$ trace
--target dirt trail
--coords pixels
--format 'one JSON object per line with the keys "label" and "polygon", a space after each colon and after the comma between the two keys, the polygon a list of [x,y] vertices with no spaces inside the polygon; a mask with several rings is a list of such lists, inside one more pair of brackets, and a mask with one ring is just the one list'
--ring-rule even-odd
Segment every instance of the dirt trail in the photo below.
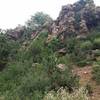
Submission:
{"label": "dirt trail", "polygon": [[92,80],[92,67],[90,66],[85,66],[87,67],[79,68],[78,67],[73,70],[74,74],[77,74],[80,78],[80,86],[86,86],[88,84],[91,86],[93,94],[92,92],[92,95],[91,93],[90,100],[100,100],[100,85],[97,85],[95,81]]}

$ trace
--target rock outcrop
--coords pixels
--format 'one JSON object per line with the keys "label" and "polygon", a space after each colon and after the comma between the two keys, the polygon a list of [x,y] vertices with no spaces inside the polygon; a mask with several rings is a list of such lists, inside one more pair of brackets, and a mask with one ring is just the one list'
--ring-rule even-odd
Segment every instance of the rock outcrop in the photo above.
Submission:
{"label": "rock outcrop", "polygon": [[24,26],[20,26],[20,25],[14,29],[11,29],[7,30],[6,34],[7,32],[7,35],[16,40],[17,39],[18,39],[23,35],[24,31]]}
{"label": "rock outcrop", "polygon": [[93,1],[94,0],[81,0],[77,2],[72,5],[70,4],[71,5],[67,5],[63,6],[58,18],[51,24],[50,28],[50,32],[52,36],[60,36],[62,37],[63,35],[63,38],[67,38],[65,37],[72,35],[78,35],[76,36],[80,35],[83,36],[88,34],[92,27],[94,27],[100,23],[100,7],[96,7]]}

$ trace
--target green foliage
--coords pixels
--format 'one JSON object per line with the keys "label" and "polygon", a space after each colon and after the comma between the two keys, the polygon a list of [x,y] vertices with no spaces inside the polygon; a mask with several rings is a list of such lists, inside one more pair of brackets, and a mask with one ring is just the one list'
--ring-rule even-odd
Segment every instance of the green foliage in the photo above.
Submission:
{"label": "green foliage", "polygon": [[92,60],[91,55],[91,51],[93,47],[93,45],[91,41],[87,40],[79,40],[74,37],[72,38],[70,38],[65,41],[65,45],[67,53],[69,54],[69,56],[73,63],[78,65],[79,66],[84,66],[91,63],[91,58]]}
{"label": "green foliage", "polygon": [[38,29],[46,23],[50,23],[52,20],[49,15],[45,14],[42,12],[38,12],[33,16],[32,16],[30,20],[28,20],[26,24],[28,25],[26,26],[33,30],[37,30]]}
{"label": "green foliage", "polygon": [[99,85],[100,83],[100,62],[99,61],[95,63],[93,69],[93,80],[94,78]]}
{"label": "green foliage", "polygon": [[45,44],[45,42],[47,37],[46,33],[41,33],[40,35],[34,42],[34,39],[28,47],[27,46],[27,51],[26,49],[24,56],[22,52],[23,58],[21,59],[28,59],[26,60],[30,59],[30,56],[32,58],[34,63],[41,63],[42,59],[44,55],[44,51],[45,52],[47,53],[48,52],[44,50],[47,50],[45,46],[44,48]]}
{"label": "green foliage", "polygon": [[30,47],[28,52],[26,53],[30,55],[28,55],[30,57],[27,58],[30,58],[31,55],[32,57],[34,62],[39,62],[40,59],[42,59],[41,56],[42,49],[42,45],[39,44],[39,42],[34,42],[32,46]]}
{"label": "green foliage", "polygon": [[[67,88],[67,90],[71,92],[73,91],[75,87],[78,87],[78,82],[79,80],[77,76],[72,74],[72,64],[76,64],[79,66],[84,66],[93,62],[92,59],[92,49],[98,48],[98,51],[96,51],[95,55],[97,54],[99,57],[99,33],[94,35],[93,33],[84,40],[80,40],[75,37],[71,37],[64,40],[64,43],[61,43],[58,38],[54,38],[51,42],[47,44],[46,42],[48,34],[49,33],[40,33],[40,35],[36,38],[37,39],[26,41],[30,43],[25,48],[20,50],[19,47],[19,42],[10,40],[4,35],[0,35],[0,46],[2,46],[0,53],[0,57],[2,58],[6,58],[6,61],[9,61],[6,66],[8,67],[1,72],[0,73],[0,99],[4,97],[4,100],[41,100],[48,97],[48,93],[44,98],[45,92],[48,92],[52,90],[54,91],[52,95],[54,98],[50,99],[53,100],[58,99],[57,96],[61,99],[56,92],[56,91],[62,87]],[[81,90],[77,91],[75,91],[75,93],[70,94],[64,90],[66,95],[65,99],[68,98],[79,100],[82,99],[82,100],[86,100],[87,96]],[[99,84],[100,82],[100,73],[99,66],[94,66],[93,71],[94,78]],[[66,52],[66,54],[61,56],[60,57],[57,51],[58,51],[63,48],[65,48]],[[87,85],[87,89],[91,92],[91,88]],[[63,65],[63,67],[59,67],[58,65]],[[4,62],[5,60],[0,59]],[[30,29],[26,31],[28,32]],[[25,34],[28,35],[28,33]],[[74,95],[78,94],[77,95],[77,96]],[[41,19],[36,19],[39,20]]]}
{"label": "green foliage", "polygon": [[95,38],[94,41],[94,48],[99,49],[100,49],[100,38]]}
{"label": "green foliage", "polygon": [[75,51],[77,47],[76,43],[77,45],[78,43],[78,42],[76,38],[74,37],[70,38],[67,38],[64,42],[66,49],[68,53],[77,52]]}
{"label": "green foliage", "polygon": [[70,55],[66,54],[68,55],[59,57],[58,62],[60,64],[65,64],[65,65],[70,67],[71,69],[71,65],[72,63],[70,59]]}
{"label": "green foliage", "polygon": [[60,39],[54,38],[53,39],[48,45],[48,48],[53,50],[54,52],[58,50],[59,48],[60,50],[60,46],[61,44],[59,40]]}
{"label": "green foliage", "polygon": [[92,50],[93,46],[93,43],[90,41],[86,41],[82,43],[81,42],[80,47],[81,49],[86,51],[87,50]]}
{"label": "green foliage", "polygon": [[32,41],[25,51],[19,51],[16,55],[16,59],[12,61],[14,62],[10,62],[7,64],[7,68],[1,72],[0,73],[0,95],[1,95],[5,98],[4,100],[25,100],[33,100],[31,99],[38,100],[42,100],[43,97],[45,92],[47,92],[53,89],[53,90],[57,90],[61,87],[67,87],[70,91],[74,90],[72,89],[78,85],[78,78],[72,74],[70,67],[67,65],[65,65],[64,71],[63,71],[56,66],[60,63],[61,63],[61,59],[59,60],[57,59],[59,59],[55,54],[52,48],[50,48],[43,42],[46,40],[46,36],[43,34],[35,40]]}
{"label": "green foliage", "polygon": [[[16,54],[17,51],[17,48],[19,47],[18,43],[8,38],[6,35],[6,34],[0,34],[0,69],[2,69],[7,64],[8,60],[10,60],[14,58],[14,54]],[[10,59],[9,59],[10,58]]]}
{"label": "green foliage", "polygon": [[[5,34],[0,34],[0,59],[5,59],[7,57],[9,53],[10,47],[9,42],[5,36],[3,35]],[[4,58],[4,57],[5,57],[5,58]]]}
{"label": "green foliage", "polygon": [[[21,100],[23,99],[26,100],[26,98],[37,100],[37,99],[34,98],[39,98],[39,100],[41,100],[42,97],[45,91],[48,91],[52,89],[58,89],[62,86],[64,86],[68,87],[68,89],[72,88],[76,84],[74,76],[73,77],[69,70],[70,69],[67,69],[63,72],[62,72],[58,69],[57,68],[50,66],[51,63],[49,65],[49,66],[44,66],[48,68],[44,68],[43,65],[35,64],[31,62],[29,62],[30,60],[23,63],[21,62],[17,62],[15,63],[10,65],[6,71],[1,74],[0,75],[0,92],[5,98],[5,100],[12,100],[17,98],[17,97]],[[36,92],[42,94],[35,94]],[[54,64],[52,65],[54,66]],[[51,74],[50,72],[51,70]]]}
{"label": "green foliage", "polygon": [[53,89],[57,89],[56,90],[60,88],[61,86],[66,87],[64,86],[68,87],[69,90],[73,88],[71,87],[77,86],[78,81],[76,77],[72,75],[70,68],[67,66],[66,65],[63,71],[58,68],[57,67],[57,62],[58,62],[56,57],[55,56],[53,57],[51,56],[47,58],[48,62],[46,62],[47,66],[45,66],[49,76],[51,79],[52,84],[51,88]]}

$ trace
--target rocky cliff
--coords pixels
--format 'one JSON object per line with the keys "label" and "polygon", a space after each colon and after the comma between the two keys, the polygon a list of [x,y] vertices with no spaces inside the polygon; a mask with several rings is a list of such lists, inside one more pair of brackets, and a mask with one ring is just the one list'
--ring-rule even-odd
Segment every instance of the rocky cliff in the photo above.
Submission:
{"label": "rocky cliff", "polygon": [[77,2],[76,3],[63,6],[58,18],[51,24],[50,29],[49,29],[52,36],[61,36],[62,38],[66,38],[66,36],[74,35],[79,36],[86,36],[92,28],[97,26],[100,22],[100,7],[96,7],[93,0],[81,0]]}

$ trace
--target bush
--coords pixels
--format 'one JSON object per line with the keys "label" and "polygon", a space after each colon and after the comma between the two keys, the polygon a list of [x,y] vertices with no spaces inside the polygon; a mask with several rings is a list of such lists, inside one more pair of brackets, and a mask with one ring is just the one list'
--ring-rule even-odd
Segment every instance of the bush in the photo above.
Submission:
{"label": "bush", "polygon": [[92,45],[91,41],[84,41],[86,42],[82,42],[80,45],[80,48],[83,50],[91,50],[93,47],[93,43]]}
{"label": "bush", "polygon": [[93,70],[93,80],[94,78],[99,85],[100,83],[100,62],[96,62],[94,65]]}
{"label": "bush", "polygon": [[[66,87],[70,90],[72,91],[73,87],[77,86],[78,82],[77,77],[74,76],[69,69],[70,68],[66,68],[65,72],[59,69],[55,66],[55,61],[53,57],[49,58],[48,57],[48,61],[45,65],[32,63],[32,60],[25,61],[23,62],[17,62],[13,63],[8,66],[8,69],[4,70],[3,73],[0,73],[0,92],[6,99],[4,100],[11,100],[16,99],[17,96],[19,99],[20,100],[26,100],[26,98],[29,98],[29,100],[32,100],[32,98],[41,98],[43,95],[45,91],[54,90],[58,90],[61,86]],[[36,91],[40,93],[39,95],[35,94],[36,92]],[[38,100],[37,99],[34,99],[34,100]],[[38,99],[39,100],[41,100],[42,99]]]}
{"label": "bush", "polygon": [[84,88],[80,88],[80,89],[75,91],[75,92],[71,94],[67,92],[66,91],[65,89],[61,88],[61,89],[57,91],[59,92],[56,92],[52,91],[47,94],[46,95],[43,100],[89,100],[89,98],[88,98],[86,90]]}
{"label": "bush", "polygon": [[71,70],[72,64],[71,66],[72,63],[70,59],[70,55],[68,54],[67,54],[64,56],[59,57],[58,62],[60,64],[65,64],[65,65],[70,67]]}
{"label": "bush", "polygon": [[34,63],[41,63],[42,59],[44,55],[43,56],[44,51],[43,50],[47,47],[44,47],[44,42],[46,39],[46,33],[41,33],[37,39],[36,40],[32,40],[30,43],[30,45],[28,45],[26,49],[25,48],[25,52],[23,49],[20,53],[19,51],[18,54],[20,56],[17,57],[18,59],[21,58],[20,60],[27,60],[31,58],[32,58]]}
{"label": "bush", "polygon": [[99,26],[99,30],[95,28],[96,29],[92,28],[91,33],[92,34],[88,34],[86,39],[92,41],[93,43],[94,39],[95,39],[99,37],[100,37],[100,28]]}
{"label": "bush", "polygon": [[53,50],[53,52],[58,51],[56,50],[60,49],[60,47],[61,43],[60,43],[59,39],[55,38],[48,44],[48,48]]}
{"label": "bush", "polygon": [[96,49],[100,49],[100,38],[95,38],[94,41],[94,48]]}
{"label": "bush", "polygon": [[[7,34],[1,34],[0,32],[0,70],[3,69],[8,62],[10,60],[15,58],[15,54],[16,54],[19,47],[19,44],[17,42],[10,39],[5,35]],[[9,58],[10,58],[10,59],[9,60]]]}
{"label": "bush", "polygon": [[87,59],[85,60],[83,60],[76,63],[78,66],[83,67],[87,65],[88,63]]}
{"label": "bush", "polygon": [[69,90],[73,88],[71,87],[76,87],[78,84],[78,79],[77,81],[78,78],[71,73],[71,69],[67,66],[65,64],[64,68],[65,67],[63,71],[58,68],[57,66],[59,63],[57,62],[59,62],[55,56],[48,56],[45,60],[44,65],[46,69],[47,74],[48,72],[48,78],[49,76],[52,86],[51,84],[51,89],[55,89],[56,90],[60,88],[61,86],[66,87],[64,86],[68,87]]}
{"label": "bush", "polygon": [[76,44],[78,44],[78,40],[74,38],[76,37],[70,37],[72,38],[67,38],[64,42],[64,43],[66,47],[67,53],[71,53],[76,52],[77,46]]}
{"label": "bush", "polygon": [[2,72],[0,74],[0,96],[1,94],[4,98],[5,96],[5,100],[13,100],[18,98],[18,100],[33,100],[31,99],[37,100],[41,100],[46,90],[46,92],[47,92],[53,89],[53,90],[57,90],[61,87],[67,87],[71,92],[75,86],[76,88],[78,84],[78,78],[74,75],[72,73],[70,67],[65,65],[65,70],[63,71],[57,67],[58,64],[62,62],[61,59],[59,61],[58,59],[54,52],[54,51],[44,44],[45,38],[43,37],[39,37],[34,41],[32,41],[32,42],[24,52],[24,50],[20,51],[16,54],[16,59],[8,64],[7,63],[7,68]]}
{"label": "bush", "polygon": [[81,67],[83,67],[91,62],[91,58],[87,51],[83,51],[79,48],[77,48],[76,51],[70,54],[70,58],[72,59],[73,63]]}
{"label": "bush", "polygon": [[88,41],[78,40],[74,37],[73,38],[67,39],[67,41],[65,43],[66,48],[67,52],[69,55],[73,63],[77,64],[78,66],[82,66],[82,67],[86,65],[91,63],[91,56],[90,58],[91,54],[91,51],[93,47],[93,45],[91,41],[87,40]]}

